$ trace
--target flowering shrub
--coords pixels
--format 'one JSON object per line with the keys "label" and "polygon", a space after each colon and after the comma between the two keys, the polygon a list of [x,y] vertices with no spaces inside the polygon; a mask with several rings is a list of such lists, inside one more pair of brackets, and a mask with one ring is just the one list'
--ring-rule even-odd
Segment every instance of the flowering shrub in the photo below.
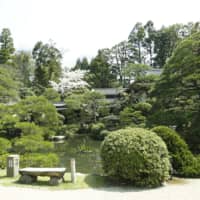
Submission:
{"label": "flowering shrub", "polygon": [[50,81],[50,85],[54,88],[53,89],[63,94],[66,92],[71,91],[69,90],[84,88],[89,86],[87,82],[83,80],[85,73],[85,71],[81,70],[75,70],[77,71],[73,71],[63,72],[63,74],[61,78],[60,78],[58,83],[54,82],[55,81]]}

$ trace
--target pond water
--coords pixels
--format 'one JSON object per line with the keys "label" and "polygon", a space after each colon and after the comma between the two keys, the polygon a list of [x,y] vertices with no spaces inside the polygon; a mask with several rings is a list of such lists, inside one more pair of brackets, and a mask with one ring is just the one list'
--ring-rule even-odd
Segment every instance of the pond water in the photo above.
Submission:
{"label": "pond water", "polygon": [[59,157],[60,159],[60,166],[63,167],[67,167],[68,170],[70,170],[70,160],[71,158],[75,158],[76,162],[76,171],[82,173],[102,174],[103,170],[102,169],[100,155],[100,146],[101,142],[99,141],[92,140],[92,139],[84,135],[81,135],[67,140],[62,143],[55,143],[55,151]]}

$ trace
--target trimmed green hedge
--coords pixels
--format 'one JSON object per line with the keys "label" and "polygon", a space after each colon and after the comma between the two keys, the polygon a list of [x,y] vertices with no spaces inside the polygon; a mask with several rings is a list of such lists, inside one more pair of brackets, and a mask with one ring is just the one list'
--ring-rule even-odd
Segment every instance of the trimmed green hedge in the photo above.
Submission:
{"label": "trimmed green hedge", "polygon": [[102,144],[101,149],[101,155],[103,168],[105,173],[110,176],[116,178],[120,180],[124,180],[129,181],[133,184],[137,186],[142,186],[153,187],[161,185],[165,181],[169,178],[170,163],[167,149],[165,144],[162,139],[152,132],[141,128],[127,128],[111,132],[105,139]]}
{"label": "trimmed green hedge", "polygon": [[173,173],[178,176],[189,177],[200,177],[200,160],[195,157],[189,149],[189,148],[185,141],[180,137],[178,133],[173,130],[172,129],[165,126],[157,126],[152,129],[152,131],[156,133],[157,135],[161,137],[166,144],[171,158],[171,162],[173,169]]}

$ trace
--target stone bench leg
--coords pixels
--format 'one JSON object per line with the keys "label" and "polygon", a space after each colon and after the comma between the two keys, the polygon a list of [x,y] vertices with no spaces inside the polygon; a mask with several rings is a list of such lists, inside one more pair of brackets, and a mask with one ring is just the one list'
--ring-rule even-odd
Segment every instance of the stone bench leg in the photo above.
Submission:
{"label": "stone bench leg", "polygon": [[61,183],[62,182],[62,178],[58,177],[50,177],[50,179],[49,184],[52,185],[57,185]]}
{"label": "stone bench leg", "polygon": [[19,182],[26,184],[30,184],[37,181],[37,176],[26,175],[22,175],[19,180]]}

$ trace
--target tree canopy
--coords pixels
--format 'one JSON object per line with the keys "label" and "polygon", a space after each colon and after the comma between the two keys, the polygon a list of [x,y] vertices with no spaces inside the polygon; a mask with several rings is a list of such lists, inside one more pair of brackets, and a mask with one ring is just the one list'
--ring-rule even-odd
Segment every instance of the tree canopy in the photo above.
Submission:
{"label": "tree canopy", "polygon": [[57,81],[61,74],[61,61],[62,57],[61,52],[54,46],[56,45],[52,43],[48,44],[44,44],[40,41],[41,42],[37,42],[32,52],[33,57],[35,61],[36,66],[34,79],[35,85],[37,85],[41,87],[48,87],[49,83],[50,79],[51,80]]}
{"label": "tree canopy", "polygon": [[1,33],[0,38],[0,64],[5,64],[11,57],[11,56],[14,52],[15,51],[12,37],[11,38],[11,33],[9,29],[8,28],[4,28]]}
{"label": "tree canopy", "polygon": [[[154,119],[157,123],[175,126],[181,131],[185,130],[187,133],[185,137],[189,140],[194,140],[195,137],[198,144],[200,141],[200,127],[198,124],[200,113],[200,70],[199,66],[200,60],[200,33],[197,33],[184,40],[178,45],[173,54],[165,66],[163,73],[160,79],[156,85],[152,95],[156,97],[156,102],[153,108],[156,110],[156,114],[154,115]],[[195,133],[193,137],[191,137],[191,133]]]}

